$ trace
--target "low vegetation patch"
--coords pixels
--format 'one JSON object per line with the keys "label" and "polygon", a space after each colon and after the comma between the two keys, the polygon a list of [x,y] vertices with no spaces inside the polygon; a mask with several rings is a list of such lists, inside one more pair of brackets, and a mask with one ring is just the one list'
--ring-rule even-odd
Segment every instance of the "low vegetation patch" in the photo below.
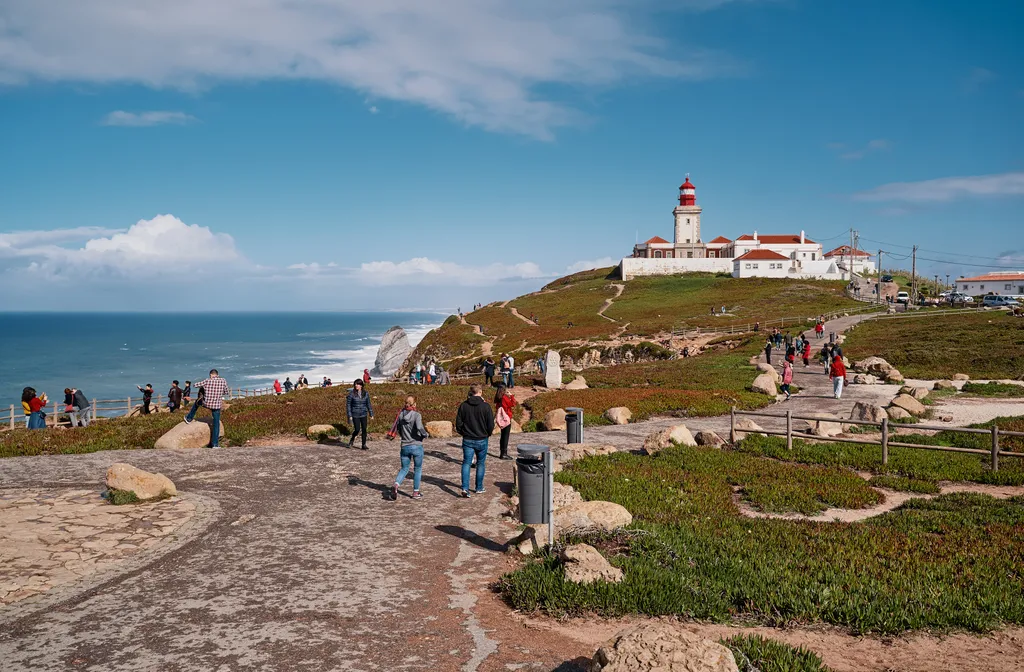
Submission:
{"label": "low vegetation patch", "polygon": [[[940,495],[928,501],[913,500],[894,511],[854,524],[743,518],[733,503],[733,464],[725,461],[753,458],[750,454],[717,451],[724,457],[706,457],[707,449],[673,448],[651,457],[620,453],[572,462],[556,478],[578,489],[585,499],[618,502],[634,515],[633,527],[647,533],[626,537],[629,549],[609,559],[625,572],[622,583],[580,585],[565,581],[560,563],[551,553],[540,553],[501,580],[500,589],[510,605],[526,611],[543,610],[552,614],[669,615],[722,622],[737,619],[777,626],[821,622],[844,626],[855,632],[897,633],[917,629],[963,629],[984,632],[1008,623],[1024,623],[1024,578],[1019,569],[1024,520],[1024,499],[997,500],[983,495]],[[717,472],[699,465],[704,460],[724,460]],[[828,497],[843,491],[845,486],[828,489]],[[771,462],[755,457],[751,464]],[[800,476],[808,484],[816,477]],[[790,465],[809,472],[809,466]]]}
{"label": "low vegetation patch", "polygon": [[141,501],[134,491],[128,490],[111,489],[106,491],[106,498],[112,505],[122,505],[138,503]]}
{"label": "low vegetation patch", "polygon": [[1007,383],[990,382],[984,383],[966,382],[960,392],[976,396],[993,397],[1024,397],[1024,386]]}
{"label": "low vegetation patch", "polygon": [[999,311],[980,311],[976,314],[937,315],[899,319],[869,320],[861,323],[847,335],[843,345],[846,356],[855,361],[874,354],[884,358],[909,378],[950,378],[957,373],[966,373],[976,378],[1011,379],[1024,375],[1024,320],[1014,319]]}
{"label": "low vegetation patch", "polygon": [[832,672],[831,668],[827,667],[818,655],[802,647],[794,647],[778,641],[751,634],[752,635],[739,635],[720,641],[732,651],[740,672]]}
{"label": "low vegetation patch", "polygon": [[881,488],[886,488],[892,490],[917,493],[922,494],[938,494],[940,489],[936,482],[932,481],[917,479],[891,474],[874,475],[869,481],[870,485]]}

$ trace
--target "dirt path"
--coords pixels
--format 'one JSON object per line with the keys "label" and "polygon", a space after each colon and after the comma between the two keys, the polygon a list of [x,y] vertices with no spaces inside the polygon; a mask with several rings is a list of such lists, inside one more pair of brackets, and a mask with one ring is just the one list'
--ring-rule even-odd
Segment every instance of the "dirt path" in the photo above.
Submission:
{"label": "dirt path", "polygon": [[598,315],[607,320],[613,322],[617,322],[619,321],[606,315],[605,316],[605,311],[613,305],[615,299],[619,298],[625,289],[625,285],[621,284],[611,284],[616,290],[615,296],[605,300],[602,306],[598,311]]}
{"label": "dirt path", "polygon": [[473,330],[476,335],[485,336],[485,334],[482,326],[477,324],[473,324],[468,322],[463,315],[460,315],[459,318],[462,325],[470,326]]}
{"label": "dirt path", "polygon": [[534,321],[518,312],[518,310],[514,307],[509,307],[510,311],[514,316],[532,326],[538,326],[538,324]]}

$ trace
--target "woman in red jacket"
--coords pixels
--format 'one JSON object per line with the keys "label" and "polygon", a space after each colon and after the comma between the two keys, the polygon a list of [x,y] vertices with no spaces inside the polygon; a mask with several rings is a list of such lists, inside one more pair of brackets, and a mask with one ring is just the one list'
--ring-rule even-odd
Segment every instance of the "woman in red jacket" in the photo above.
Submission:
{"label": "woman in red jacket", "polygon": [[830,372],[830,376],[832,379],[835,399],[840,399],[842,394],[846,373],[845,364],[841,354],[835,353],[832,360]]}
{"label": "woman in red jacket", "polygon": [[509,460],[508,449],[509,440],[512,427],[511,423],[512,419],[513,409],[517,405],[517,401],[511,393],[507,391],[506,386],[502,384],[498,386],[494,399],[496,424],[501,428],[500,441],[500,451],[499,458],[503,460]]}
{"label": "woman in red jacket", "polygon": [[804,366],[807,367],[809,366],[809,361],[811,354],[811,345],[809,340],[805,340],[804,343],[802,355]]}

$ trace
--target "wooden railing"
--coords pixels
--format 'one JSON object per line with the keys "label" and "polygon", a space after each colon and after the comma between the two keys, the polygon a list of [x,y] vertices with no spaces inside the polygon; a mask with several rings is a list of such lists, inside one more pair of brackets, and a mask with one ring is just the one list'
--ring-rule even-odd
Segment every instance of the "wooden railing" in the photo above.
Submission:
{"label": "wooden railing", "polygon": [[705,335],[725,335],[747,333],[753,332],[756,323],[761,331],[769,330],[774,327],[784,329],[787,325],[791,328],[801,327],[806,328],[810,321],[824,315],[826,321],[836,319],[845,315],[854,315],[878,311],[885,304],[870,304],[870,305],[847,309],[835,310],[813,316],[804,316],[782,317],[770,320],[757,322],[749,321],[742,323],[733,323],[723,327],[679,326],[673,329],[673,336],[680,336],[693,333]]}
{"label": "wooden railing", "polygon": [[[895,423],[884,417],[881,423],[865,421],[834,419],[793,414],[789,409],[783,413],[777,413],[761,411],[741,411],[733,407],[730,416],[730,443],[736,443],[737,433],[750,434],[760,434],[786,437],[787,450],[792,450],[794,434],[792,420],[802,420],[812,422],[833,422],[840,424],[878,428],[881,432],[881,440],[875,441],[864,438],[824,437],[800,434],[798,438],[826,442],[838,442],[880,446],[882,463],[887,465],[889,457],[889,448],[893,447],[975,454],[989,456],[991,469],[997,472],[1000,457],[1024,457],[1024,453],[999,450],[999,437],[1024,437],[1024,432],[1001,430],[995,424],[989,429],[980,429]],[[902,429],[949,432],[978,435],[987,435],[991,437],[991,449],[983,449],[899,442],[891,440],[890,433],[892,429]],[[785,430],[758,429],[759,430],[736,429],[736,416],[747,416],[771,418],[785,420]]]}

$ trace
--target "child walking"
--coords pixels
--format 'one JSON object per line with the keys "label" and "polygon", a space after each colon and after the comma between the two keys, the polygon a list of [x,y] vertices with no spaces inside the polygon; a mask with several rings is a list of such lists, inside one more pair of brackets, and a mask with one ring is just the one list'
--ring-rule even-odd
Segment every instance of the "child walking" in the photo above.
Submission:
{"label": "child walking", "polygon": [[408,396],[405,401],[405,406],[396,419],[396,427],[401,443],[400,456],[401,466],[391,490],[391,499],[397,500],[398,492],[412,465],[413,469],[413,492],[411,496],[414,500],[422,498],[420,490],[423,456],[423,439],[428,436],[423,423],[421,414],[416,410],[416,397]]}
{"label": "child walking", "polygon": [[792,364],[788,359],[783,362],[783,370],[781,391],[785,393],[787,402],[791,398],[790,390],[790,386],[793,380],[793,371]]}

